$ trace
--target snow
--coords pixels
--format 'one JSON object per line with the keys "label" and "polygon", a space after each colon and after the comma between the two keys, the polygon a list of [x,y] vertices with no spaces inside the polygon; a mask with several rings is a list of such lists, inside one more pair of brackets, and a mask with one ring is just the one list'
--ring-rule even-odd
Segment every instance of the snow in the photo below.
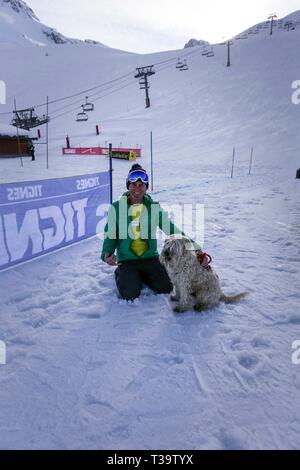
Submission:
{"label": "snow", "polygon": [[17,136],[17,131],[19,134],[20,135],[29,135],[30,133],[30,132],[23,129],[17,129],[16,127],[0,123],[0,137],[1,135],[6,136]]}
{"label": "snow", "polygon": [[42,24],[31,9],[21,0],[0,0],[0,6],[1,10],[0,17],[0,45],[2,48],[8,45],[13,44],[25,47],[26,43],[31,44],[35,44],[41,46],[51,43],[53,43],[54,39],[47,40],[45,36],[54,32],[56,37],[66,43],[81,42],[78,40],[74,40],[67,38],[53,29]]}
{"label": "snow", "polygon": [[[220,306],[204,314],[189,313],[174,315],[169,297],[144,290],[140,299],[129,305],[117,296],[112,268],[99,261],[100,239],[93,239],[0,274],[0,339],[7,345],[7,364],[0,367],[0,449],[297,449],[300,443],[300,366],[292,363],[292,343],[299,338],[300,265],[299,182],[294,176],[299,165],[299,107],[291,103],[291,83],[298,78],[299,62],[298,47],[300,27],[292,32],[278,31],[271,39],[264,30],[245,41],[235,41],[232,51],[232,68],[226,69],[226,47],[215,45],[215,58],[201,57],[201,48],[188,58],[189,71],[182,73],[175,70],[176,59],[188,51],[171,51],[142,56],[81,43],[46,47],[8,45],[0,49],[1,61],[7,64],[2,77],[8,85],[7,104],[0,109],[0,120],[10,122],[11,115],[3,115],[12,109],[15,95],[20,107],[44,102],[47,94],[53,99],[69,95],[134,71],[136,67],[174,58],[174,62],[156,67],[157,72],[150,80],[151,109],[144,110],[144,92],[131,76],[97,91],[92,99],[97,108],[87,123],[75,123],[78,96],[69,101],[70,107],[58,111],[65,103],[57,103],[50,106],[50,170],[45,170],[45,146],[37,146],[36,162],[11,160],[0,161],[0,183],[90,173],[108,168],[108,163],[104,157],[61,157],[61,148],[68,133],[73,146],[104,145],[105,141],[126,146],[143,145],[142,164],[149,170],[149,132],[154,134],[155,185],[152,197],[166,204],[205,204],[205,251],[211,254],[225,293],[232,293],[248,290],[248,298],[236,304]],[[114,197],[118,198],[124,189],[129,162],[114,161]],[[234,176],[230,178],[233,145],[237,148]],[[253,174],[248,174],[250,152],[254,144]],[[101,136],[93,135],[96,122],[101,125]]]}

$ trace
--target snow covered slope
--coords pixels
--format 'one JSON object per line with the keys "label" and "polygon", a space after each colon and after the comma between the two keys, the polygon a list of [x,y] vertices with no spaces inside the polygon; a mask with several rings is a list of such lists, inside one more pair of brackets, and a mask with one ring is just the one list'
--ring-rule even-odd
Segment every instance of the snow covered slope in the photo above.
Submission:
{"label": "snow covered slope", "polygon": [[[50,104],[50,169],[46,171],[44,146],[37,146],[37,162],[12,160],[0,161],[0,182],[29,180],[90,172],[108,168],[104,158],[63,158],[60,153],[67,133],[73,145],[90,146],[106,143],[143,146],[142,164],[149,169],[149,131],[154,134],[155,185],[153,197],[164,203],[197,203],[205,206],[205,250],[211,254],[225,292],[249,291],[249,298],[235,305],[223,305],[202,315],[191,312],[175,316],[168,299],[144,290],[141,299],[131,305],[119,300],[116,294],[113,269],[99,262],[100,240],[92,240],[0,274],[0,339],[7,345],[7,364],[0,367],[0,448],[8,449],[297,449],[300,444],[300,367],[293,359],[293,343],[300,339],[299,323],[300,273],[299,181],[294,178],[299,165],[299,106],[292,104],[292,81],[300,79],[298,50],[300,27],[293,30],[275,29],[272,38],[263,27],[258,34],[248,34],[247,39],[236,39],[231,49],[232,67],[226,68],[226,46],[216,45],[214,58],[202,57],[202,46],[142,56],[83,43],[39,46],[28,42],[0,44],[1,78],[7,85],[7,104],[0,107],[0,123],[9,124],[15,96],[19,107],[43,104],[48,94],[50,101],[82,92],[79,96]],[[136,67],[156,63],[156,75],[150,77],[151,109],[144,110],[144,92],[133,77]],[[118,197],[124,188],[129,162],[115,161],[114,166],[114,197]],[[75,117],[85,99],[87,94],[97,107],[87,123],[76,123]],[[179,57],[188,59],[189,71],[180,73],[175,67]],[[230,178],[232,147],[237,148],[234,178]],[[253,174],[248,175],[250,148],[254,145]],[[102,134],[95,137],[95,123],[100,123]],[[35,108],[41,115],[46,111],[43,105]],[[299,16],[297,11],[292,16],[296,23]],[[106,84],[87,92],[82,90]]]}
{"label": "snow covered slope", "polygon": [[[12,108],[16,97],[18,109],[44,103],[48,94],[50,101],[76,94],[99,85],[105,85],[67,100],[50,105],[50,150],[54,168],[61,170],[61,150],[66,134],[70,136],[72,145],[92,146],[100,143],[95,134],[95,124],[99,123],[102,130],[100,142],[103,146],[106,140],[117,146],[120,142],[129,145],[141,144],[145,150],[145,157],[148,157],[149,131],[153,130],[157,160],[164,166],[166,154],[172,155],[175,161],[188,154],[200,166],[214,164],[228,171],[233,147],[237,149],[237,160],[244,161],[249,158],[250,150],[253,144],[256,166],[264,171],[266,167],[279,168],[293,175],[298,164],[299,134],[298,130],[299,106],[292,104],[292,83],[299,78],[298,74],[300,63],[298,51],[300,28],[298,24],[294,32],[274,28],[274,34],[270,37],[268,29],[260,29],[258,34],[248,34],[247,39],[236,39],[231,49],[231,67],[226,67],[227,51],[225,46],[217,44],[214,48],[215,56],[210,58],[202,55],[202,47],[144,55],[133,54],[96,46],[86,43],[22,47],[11,44],[0,48],[1,63],[5,64],[0,77],[7,85],[7,104],[0,109],[0,122],[10,124]],[[156,74],[150,78],[150,94],[152,107],[146,111],[144,91],[139,89],[138,80],[134,79],[135,67],[156,63]],[[85,94],[95,103],[96,108],[86,123],[77,123],[75,118],[85,100]],[[100,160],[87,161],[69,160],[69,173],[87,165],[91,172],[103,164]],[[5,162],[6,178],[10,177],[8,170],[12,166],[13,177],[24,178],[19,172],[17,162]],[[40,145],[41,156],[37,160],[32,176],[37,172],[43,173],[45,154]],[[175,67],[178,57],[187,59],[189,71],[179,72]],[[35,109],[42,114],[46,112],[44,106]],[[297,11],[292,17],[296,22],[300,15]],[[30,18],[30,22],[40,27],[39,23]]]}
{"label": "snow covered slope", "polygon": [[0,42],[2,47],[4,43],[9,44],[16,44],[22,46],[32,44],[40,46],[45,46],[52,43],[61,44],[80,43],[80,40],[72,39],[65,37],[54,29],[42,24],[32,10],[23,0],[0,0]]}

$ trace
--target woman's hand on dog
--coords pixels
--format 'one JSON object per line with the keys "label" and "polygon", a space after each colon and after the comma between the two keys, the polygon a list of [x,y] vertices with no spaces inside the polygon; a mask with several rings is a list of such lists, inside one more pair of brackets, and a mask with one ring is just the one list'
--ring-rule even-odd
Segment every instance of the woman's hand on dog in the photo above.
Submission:
{"label": "woman's hand on dog", "polygon": [[210,255],[209,255],[205,253],[199,252],[201,251],[196,251],[198,258],[202,267],[207,268],[211,262],[212,259],[211,259]]}
{"label": "woman's hand on dog", "polygon": [[105,253],[104,259],[105,263],[106,263],[111,266],[117,266],[116,260],[116,256],[113,254]]}

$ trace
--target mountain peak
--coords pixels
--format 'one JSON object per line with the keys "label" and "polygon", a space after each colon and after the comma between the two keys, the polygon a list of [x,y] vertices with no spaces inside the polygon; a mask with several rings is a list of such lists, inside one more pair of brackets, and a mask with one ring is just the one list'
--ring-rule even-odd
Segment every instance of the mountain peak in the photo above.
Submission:
{"label": "mountain peak", "polygon": [[209,44],[209,42],[203,40],[199,40],[192,38],[184,45],[184,48],[187,48],[197,46],[208,46]]}
{"label": "mountain peak", "polygon": [[38,17],[37,17],[33,11],[24,1],[20,0],[2,0],[2,3],[7,5],[11,7],[16,12],[24,14],[29,17],[36,20],[37,21],[39,21]]}
{"label": "mountain peak", "polygon": [[[0,43],[29,44],[39,46],[45,46],[48,44],[80,44],[84,43],[83,41],[66,37],[55,29],[40,22],[39,18],[35,14],[33,10],[22,0],[0,0]],[[85,43],[90,44],[103,46],[99,41],[86,40]]]}

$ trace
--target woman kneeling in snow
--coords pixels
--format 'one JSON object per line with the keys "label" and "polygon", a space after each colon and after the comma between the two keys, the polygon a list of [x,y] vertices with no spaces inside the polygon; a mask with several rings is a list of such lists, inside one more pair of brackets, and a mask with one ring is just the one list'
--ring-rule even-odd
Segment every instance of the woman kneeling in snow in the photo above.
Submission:
{"label": "woman kneeling in snow", "polygon": [[[173,287],[165,268],[160,262],[157,247],[156,230],[158,226],[166,235],[176,234],[186,236],[170,220],[167,212],[163,210],[159,203],[154,201],[150,195],[146,194],[149,186],[149,179],[145,170],[139,164],[134,164],[129,172],[126,180],[127,190],[120,199],[111,205],[108,212],[108,218],[104,233],[104,240],[101,257],[104,262],[111,266],[117,266],[115,273],[116,284],[122,299],[133,300],[139,297],[144,283],[155,292],[159,294],[171,293]],[[195,249],[201,251],[200,246],[193,242]],[[206,259],[202,262],[205,266]],[[117,256],[113,253],[117,250]]]}

